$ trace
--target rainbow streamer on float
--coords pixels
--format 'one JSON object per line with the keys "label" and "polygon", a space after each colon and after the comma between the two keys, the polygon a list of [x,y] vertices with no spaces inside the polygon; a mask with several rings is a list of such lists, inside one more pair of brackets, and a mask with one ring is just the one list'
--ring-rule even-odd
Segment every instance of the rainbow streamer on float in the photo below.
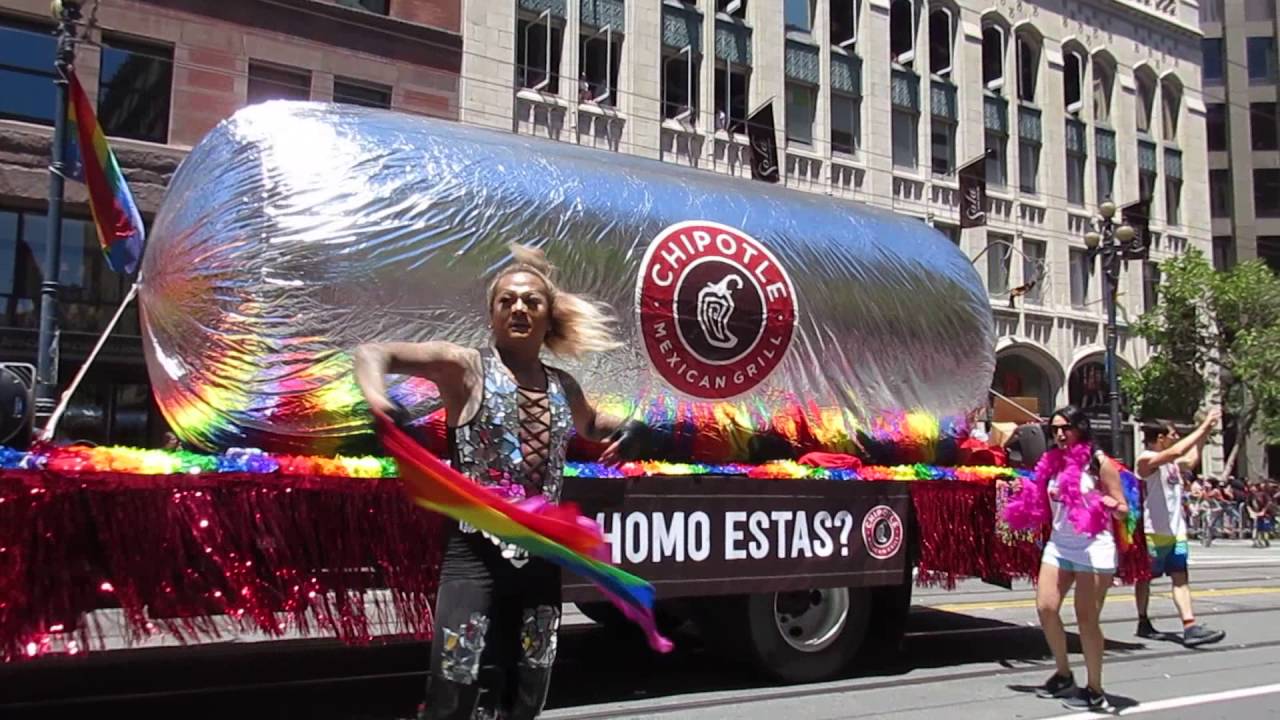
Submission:
{"label": "rainbow streamer on float", "polygon": [[593,521],[578,514],[575,506],[568,504],[557,506],[540,497],[512,504],[467,478],[433,455],[397,427],[385,415],[375,412],[378,435],[387,451],[397,460],[401,479],[415,502],[420,506],[473,526],[518,546],[536,556],[554,563],[594,583],[623,614],[643,630],[651,648],[659,652],[669,652],[674,645],[657,631],[653,609],[655,592],[649,583],[607,563],[608,549],[599,528]]}
{"label": "rainbow streamer on float", "polygon": [[83,182],[87,186],[91,212],[103,252],[112,271],[128,274],[137,270],[145,242],[145,232],[141,217],[127,184],[95,115],[93,106],[73,70],[68,72],[69,98],[67,113],[68,130],[64,156],[65,177]]}

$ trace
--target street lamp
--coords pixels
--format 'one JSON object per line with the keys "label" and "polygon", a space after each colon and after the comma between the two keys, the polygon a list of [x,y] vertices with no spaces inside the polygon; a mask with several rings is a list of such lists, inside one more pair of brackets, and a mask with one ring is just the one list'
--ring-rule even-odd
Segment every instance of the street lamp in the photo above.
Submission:
{"label": "street lamp", "polygon": [[1095,229],[1085,234],[1084,241],[1090,252],[1090,257],[1101,255],[1101,263],[1106,285],[1104,300],[1107,313],[1106,366],[1113,457],[1120,458],[1122,450],[1120,430],[1120,399],[1118,381],[1117,338],[1117,297],[1121,268],[1130,259],[1140,259],[1141,255],[1136,255],[1132,242],[1137,234],[1134,228],[1124,223],[1118,225],[1113,221],[1118,207],[1108,199],[1099,206],[1099,217],[1094,223]]}

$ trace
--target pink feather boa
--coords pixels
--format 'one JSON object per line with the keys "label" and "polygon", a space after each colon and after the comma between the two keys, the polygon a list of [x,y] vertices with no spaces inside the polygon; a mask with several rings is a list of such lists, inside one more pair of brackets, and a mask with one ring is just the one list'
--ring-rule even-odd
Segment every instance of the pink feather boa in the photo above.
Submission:
{"label": "pink feather boa", "polygon": [[1003,518],[1008,527],[1018,531],[1037,530],[1050,522],[1052,515],[1047,489],[1050,478],[1058,476],[1057,499],[1068,508],[1068,518],[1078,532],[1091,536],[1096,536],[1110,527],[1110,513],[1103,504],[1103,494],[1097,489],[1083,492],[1081,486],[1082,477],[1092,458],[1092,446],[1087,443],[1077,443],[1064,451],[1055,447],[1044,454],[1036,466],[1033,480],[1022,480],[1019,492],[1005,504]]}

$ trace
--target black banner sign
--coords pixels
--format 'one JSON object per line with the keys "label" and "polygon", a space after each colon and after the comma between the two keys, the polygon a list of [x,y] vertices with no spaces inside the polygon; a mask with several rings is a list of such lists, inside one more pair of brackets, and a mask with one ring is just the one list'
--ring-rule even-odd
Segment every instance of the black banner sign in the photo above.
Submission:
{"label": "black banner sign", "polygon": [[774,183],[778,182],[780,178],[775,128],[771,101],[766,103],[754,112],[747,120],[747,129],[751,153],[750,162],[753,179]]}
{"label": "black banner sign", "polygon": [[[892,585],[903,582],[907,571],[910,494],[905,484],[888,482],[776,481],[736,477],[701,476],[691,477],[616,479],[567,478],[562,498],[580,504],[583,514],[596,519],[610,543],[615,563],[653,583],[660,597],[717,595],[827,587]],[[573,575],[565,574],[564,589],[566,602],[601,599],[592,586]]]}
{"label": "black banner sign", "polygon": [[965,229],[983,226],[986,224],[986,155],[981,156],[958,169],[960,196],[960,228]]}

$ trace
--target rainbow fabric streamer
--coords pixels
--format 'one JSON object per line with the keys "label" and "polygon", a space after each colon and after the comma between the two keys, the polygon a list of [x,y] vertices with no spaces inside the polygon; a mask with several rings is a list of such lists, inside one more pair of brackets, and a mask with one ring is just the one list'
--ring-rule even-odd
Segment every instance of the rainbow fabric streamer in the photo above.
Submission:
{"label": "rainbow fabric streamer", "polygon": [[420,506],[483,530],[593,582],[623,614],[643,630],[652,649],[666,654],[674,645],[657,631],[653,609],[655,592],[649,583],[607,563],[608,548],[596,523],[578,514],[576,506],[569,504],[557,506],[540,497],[517,503],[510,503],[451,468],[403,432],[385,415],[374,412],[378,434],[385,448],[397,460],[401,479],[414,501]]}
{"label": "rainbow fabric streamer", "polygon": [[1117,542],[1121,549],[1127,548],[1133,545],[1135,541],[1138,524],[1141,519],[1143,504],[1141,493],[1141,479],[1134,473],[1117,461],[1120,468],[1120,477],[1128,510],[1126,517],[1115,521],[1114,534]]}
{"label": "rainbow fabric streamer", "polygon": [[107,263],[116,272],[128,274],[135,272],[141,258],[145,240],[145,232],[141,217],[127,184],[94,113],[93,106],[72,68],[69,72],[68,130],[64,156],[65,177],[83,182],[87,186],[92,216]]}

